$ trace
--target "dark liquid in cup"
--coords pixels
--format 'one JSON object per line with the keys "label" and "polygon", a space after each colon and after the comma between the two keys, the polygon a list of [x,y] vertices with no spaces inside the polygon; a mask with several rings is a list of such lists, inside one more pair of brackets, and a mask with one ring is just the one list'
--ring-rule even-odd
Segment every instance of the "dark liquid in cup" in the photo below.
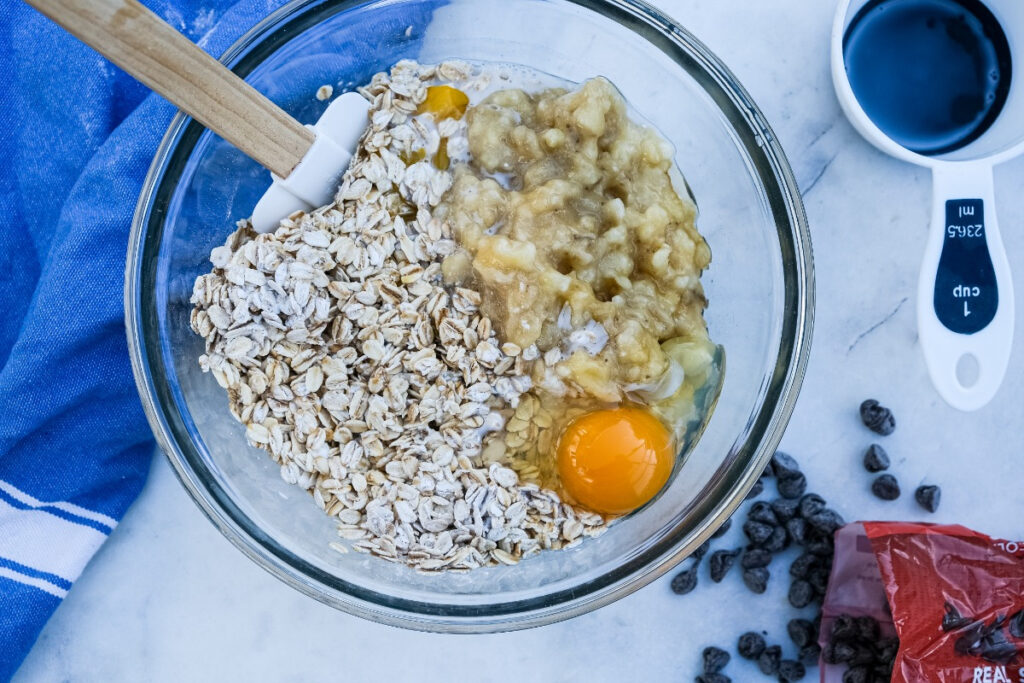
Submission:
{"label": "dark liquid in cup", "polygon": [[856,98],[867,115],[890,139],[919,154],[934,155],[956,150],[979,138],[993,123],[1007,99],[1011,77],[1011,55],[1006,35],[990,10],[977,0],[872,0],[858,12],[844,35],[843,48],[847,74]]}

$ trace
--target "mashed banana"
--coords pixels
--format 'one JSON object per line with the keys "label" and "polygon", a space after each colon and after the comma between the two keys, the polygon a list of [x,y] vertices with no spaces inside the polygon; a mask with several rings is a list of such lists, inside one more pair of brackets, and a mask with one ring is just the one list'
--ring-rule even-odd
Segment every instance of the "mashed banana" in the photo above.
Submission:
{"label": "mashed banana", "polygon": [[[484,305],[503,338],[525,349],[535,344],[542,356],[532,369],[535,386],[553,395],[588,397],[600,402],[618,403],[634,390],[654,390],[670,376],[677,350],[693,347],[706,354],[708,339],[703,314],[706,303],[699,277],[710,261],[710,249],[695,227],[696,206],[677,192],[670,177],[673,148],[655,131],[629,121],[623,98],[605,78],[594,78],[572,93],[556,88],[531,95],[519,90],[497,91],[468,110],[468,141],[472,162],[456,166],[453,185],[439,208],[462,248],[445,261],[443,271],[449,283],[471,283],[485,291]],[[663,394],[674,395],[677,384]]]}

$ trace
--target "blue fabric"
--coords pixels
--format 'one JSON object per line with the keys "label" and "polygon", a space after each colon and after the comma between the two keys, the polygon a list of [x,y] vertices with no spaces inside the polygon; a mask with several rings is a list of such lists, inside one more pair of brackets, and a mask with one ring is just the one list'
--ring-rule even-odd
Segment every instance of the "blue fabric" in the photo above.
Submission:
{"label": "blue fabric", "polygon": [[[154,446],[131,376],[123,322],[123,274],[127,236],[143,178],[175,109],[18,0],[0,0],[0,229],[0,680],[9,680],[68,587],[141,490]],[[146,1],[147,5],[215,56],[284,0],[244,0],[239,3],[216,0]]]}

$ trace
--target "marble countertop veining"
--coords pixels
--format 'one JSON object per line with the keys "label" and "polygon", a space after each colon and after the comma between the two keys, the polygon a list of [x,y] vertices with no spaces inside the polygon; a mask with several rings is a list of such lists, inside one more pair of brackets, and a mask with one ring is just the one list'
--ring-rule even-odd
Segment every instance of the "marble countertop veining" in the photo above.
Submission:
{"label": "marble countertop veining", "polygon": [[[744,83],[782,141],[802,190],[813,236],[817,284],[815,337],[805,385],[782,447],[800,459],[812,485],[849,518],[920,518],[911,492],[922,481],[943,485],[943,501],[934,521],[957,522],[1002,537],[1024,537],[1024,499],[1019,464],[1024,457],[1024,341],[1017,344],[1004,385],[991,405],[968,415],[947,407],[932,389],[916,339],[914,293],[929,218],[931,182],[927,171],[890,159],[860,139],[843,117],[831,88],[827,59],[833,3],[796,0],[663,0],[657,4],[710,46]],[[206,521],[178,483],[164,457],[157,457],[143,494],[55,614],[15,679],[20,683],[40,681],[199,680],[302,681],[331,677],[349,681],[447,681],[456,677],[484,681],[687,681],[697,675],[700,649],[712,643],[732,647],[740,631],[764,627],[776,642],[786,643],[786,581],[773,580],[766,594],[752,599],[735,570],[718,586],[703,578],[703,589],[682,598],[668,591],[669,576],[608,607],[567,622],[522,632],[477,636],[445,636],[400,630],[350,617],[293,591],[246,559]],[[899,428],[883,441],[906,492],[898,502],[884,503],[872,497],[858,459],[873,437],[856,419],[858,403],[871,396],[894,408]],[[998,208],[1010,261],[1024,292],[1024,158],[996,169]],[[766,680],[748,663],[734,659],[726,671],[737,681]],[[734,528],[722,543],[740,545],[739,529]],[[1024,319],[1024,296],[1017,296],[1018,319]]]}

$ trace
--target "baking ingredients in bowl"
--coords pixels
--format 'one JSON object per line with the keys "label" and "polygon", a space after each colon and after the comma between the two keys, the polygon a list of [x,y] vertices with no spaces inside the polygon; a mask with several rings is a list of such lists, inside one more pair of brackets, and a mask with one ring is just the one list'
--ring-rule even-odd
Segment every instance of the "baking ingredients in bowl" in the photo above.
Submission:
{"label": "baking ingredients in bowl", "polygon": [[[333,204],[287,218],[274,234],[256,235],[246,222],[210,255],[214,270],[196,279],[191,327],[207,341],[200,363],[227,391],[231,413],[245,425],[248,441],[269,451],[285,480],[309,490],[318,506],[339,520],[339,533],[353,548],[431,572],[511,563],[542,550],[570,547],[605,530],[611,517],[642,506],[662,488],[677,458],[680,436],[695,415],[693,395],[714,377],[713,352],[704,327],[699,276],[710,255],[693,227],[694,207],[672,190],[669,147],[654,133],[628,121],[622,99],[606,81],[591,81],[575,92],[538,87],[536,96],[499,87],[513,80],[550,85],[550,78],[507,67],[446,63],[434,68],[404,61],[360,90],[371,102],[369,124]],[[521,125],[505,125],[517,116],[505,105],[528,101],[554,118],[519,118]],[[558,129],[563,141],[538,157],[523,156],[542,137],[553,144]],[[525,124],[543,121],[546,127],[539,135]],[[596,259],[586,263],[581,254],[589,245]]]}

